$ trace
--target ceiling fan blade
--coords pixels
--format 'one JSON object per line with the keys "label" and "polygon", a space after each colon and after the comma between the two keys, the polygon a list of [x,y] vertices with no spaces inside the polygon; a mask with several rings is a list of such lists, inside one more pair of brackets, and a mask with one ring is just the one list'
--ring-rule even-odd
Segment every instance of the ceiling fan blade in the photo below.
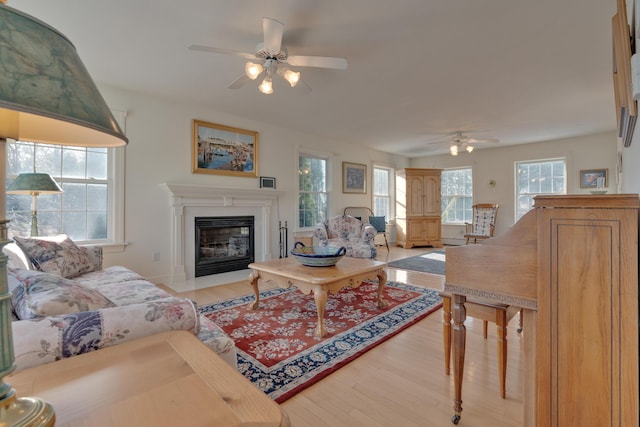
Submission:
{"label": "ceiling fan blade", "polygon": [[242,75],[232,82],[228,87],[230,89],[239,89],[251,80],[246,74],[242,74]]}
{"label": "ceiling fan blade", "polygon": [[264,48],[270,53],[274,55],[278,54],[281,50],[282,41],[284,24],[274,19],[264,17],[263,20]]}
{"label": "ceiling fan blade", "polygon": [[471,138],[467,138],[462,141],[462,142],[471,143],[497,143],[500,141],[497,139],[479,139]]}
{"label": "ceiling fan blade", "polygon": [[428,144],[447,144],[451,142],[451,135],[441,135],[439,136],[427,139],[424,141]]}
{"label": "ceiling fan blade", "polygon": [[289,56],[286,61],[289,64],[293,66],[316,67],[322,68],[343,69],[347,69],[348,64],[346,58],[330,57],[308,56]]}
{"label": "ceiling fan blade", "polygon": [[218,48],[206,46],[198,45],[192,45],[188,46],[189,50],[206,52],[211,53],[225,54],[229,55],[238,56],[243,58],[252,60],[256,60],[257,58],[255,54],[248,53],[236,51],[228,49]]}

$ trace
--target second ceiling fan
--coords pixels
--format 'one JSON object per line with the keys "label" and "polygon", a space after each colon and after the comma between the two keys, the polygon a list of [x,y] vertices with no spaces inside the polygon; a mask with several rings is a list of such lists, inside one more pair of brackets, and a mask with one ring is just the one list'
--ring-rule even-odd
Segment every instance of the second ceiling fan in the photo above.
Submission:
{"label": "second ceiling fan", "polygon": [[[245,64],[245,73],[230,84],[229,88],[236,89],[241,87],[250,80],[255,80],[259,77],[264,76],[259,88],[262,93],[267,94],[273,93],[273,77],[278,76],[286,80],[292,88],[301,83],[300,72],[291,69],[287,66],[300,67],[314,67],[346,70],[348,64],[346,59],[337,57],[305,56],[296,55],[289,56],[286,47],[282,45],[284,24],[272,18],[265,18],[263,20],[263,42],[257,44],[255,53],[246,53],[228,49],[198,45],[192,45],[188,47],[190,50],[232,55],[251,60]],[[306,89],[311,90],[306,83],[302,82]]]}
{"label": "second ceiling fan", "polygon": [[484,139],[472,138],[466,135],[461,131],[456,131],[454,134],[450,135],[451,137],[450,141],[438,141],[438,140],[430,142],[430,144],[449,144],[449,150],[451,155],[457,156],[460,150],[464,150],[470,153],[475,149],[474,145],[484,143],[499,143],[499,139]]}

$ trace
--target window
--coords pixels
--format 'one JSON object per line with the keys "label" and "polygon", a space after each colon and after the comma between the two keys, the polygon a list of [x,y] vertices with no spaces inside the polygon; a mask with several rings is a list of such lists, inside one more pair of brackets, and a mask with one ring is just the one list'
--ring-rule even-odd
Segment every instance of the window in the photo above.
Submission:
{"label": "window", "polygon": [[471,222],[473,189],[472,182],[472,168],[460,168],[456,169],[443,170],[441,176],[441,201],[442,219],[443,223],[460,224],[467,222]]}
{"label": "window", "polygon": [[381,166],[373,165],[373,211],[375,216],[385,216],[387,219],[391,217],[391,210],[393,189],[392,185],[393,169]]}
{"label": "window", "polygon": [[537,195],[566,194],[566,163],[564,159],[554,159],[550,160],[523,162],[516,162],[516,222],[533,207],[533,198]]}
{"label": "window", "polygon": [[328,159],[320,156],[303,153],[299,153],[298,179],[299,185],[299,228],[308,228],[326,220],[328,212],[328,185],[327,181],[328,173]]}
{"label": "window", "polygon": [[[113,170],[112,166],[115,160],[115,149],[75,147],[17,141],[7,144],[7,185],[19,174],[31,172],[48,173],[60,185],[64,192],[60,194],[44,194],[37,197],[38,228],[41,235],[66,234],[75,241],[86,242],[103,242],[115,240],[113,221],[114,217]],[[7,218],[11,221],[9,227],[9,235],[29,236],[31,227],[31,197],[18,194],[7,194]]]}

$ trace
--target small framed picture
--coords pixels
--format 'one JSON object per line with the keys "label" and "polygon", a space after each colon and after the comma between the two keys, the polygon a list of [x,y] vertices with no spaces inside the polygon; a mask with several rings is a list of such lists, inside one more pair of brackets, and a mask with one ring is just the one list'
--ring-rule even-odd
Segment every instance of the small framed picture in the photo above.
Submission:
{"label": "small framed picture", "polygon": [[343,162],[343,193],[366,193],[367,166],[363,164],[359,164],[346,162]]}
{"label": "small framed picture", "polygon": [[274,177],[262,177],[261,175],[260,180],[260,188],[268,188],[275,189],[276,187],[276,178]]}
{"label": "small framed picture", "polygon": [[580,170],[580,188],[608,188],[608,169],[592,169],[590,170]]}

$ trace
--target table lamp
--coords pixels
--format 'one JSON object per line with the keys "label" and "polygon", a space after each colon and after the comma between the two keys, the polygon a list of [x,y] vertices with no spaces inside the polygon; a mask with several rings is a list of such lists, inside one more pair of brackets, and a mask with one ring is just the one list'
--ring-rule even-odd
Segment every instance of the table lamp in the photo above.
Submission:
{"label": "table lamp", "polygon": [[0,271],[0,425],[17,425],[44,426],[53,425],[55,421],[55,412],[50,404],[39,399],[30,397],[17,397],[14,389],[3,378],[15,369],[11,322],[11,299],[8,291],[7,258],[1,250],[7,244],[6,193],[6,139],[73,146],[112,147],[127,145],[127,140],[79,57],[72,43],[61,33],[37,19],[5,5],[5,0],[0,0],[0,165]]}
{"label": "table lamp", "polygon": [[37,209],[37,197],[41,194],[49,194],[62,193],[63,191],[50,175],[45,173],[24,173],[17,176],[7,189],[5,193],[14,194],[30,194],[32,198],[31,236],[38,236]]}

